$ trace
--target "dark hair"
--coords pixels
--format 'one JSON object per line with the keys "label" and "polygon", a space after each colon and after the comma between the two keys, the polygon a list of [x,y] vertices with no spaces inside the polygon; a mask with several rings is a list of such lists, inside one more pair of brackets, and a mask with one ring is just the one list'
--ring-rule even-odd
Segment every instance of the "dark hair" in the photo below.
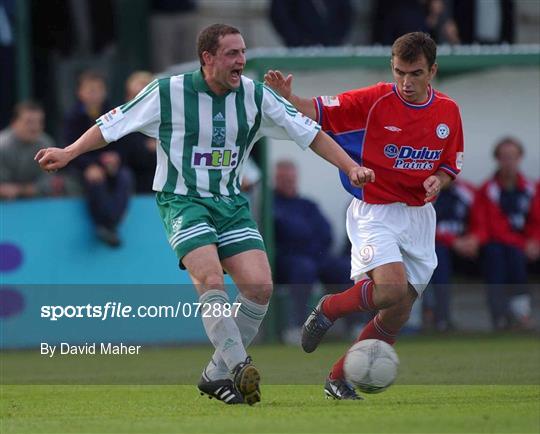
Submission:
{"label": "dark hair", "polygon": [[436,61],[436,56],[437,48],[436,44],[429,34],[421,32],[412,32],[403,35],[397,39],[392,46],[392,59],[394,56],[404,61],[410,63],[417,61],[424,54],[430,69]]}
{"label": "dark hair", "polygon": [[499,140],[496,144],[493,151],[493,156],[496,160],[497,159],[499,158],[499,154],[502,147],[507,144],[511,144],[513,145],[518,149],[520,156],[524,156],[524,148],[522,144],[519,140],[514,137],[510,136],[506,136]]}
{"label": "dark hair", "polygon": [[43,107],[38,103],[34,101],[29,100],[23,101],[16,104],[13,110],[12,121],[14,121],[21,116],[23,112],[28,111],[38,111],[44,113]]}
{"label": "dark hair", "polygon": [[219,39],[224,36],[231,34],[240,34],[240,32],[237,28],[224,24],[214,24],[207,27],[200,32],[197,39],[197,51],[201,66],[205,64],[202,55],[206,50],[213,55],[215,55],[219,46]]}
{"label": "dark hair", "polygon": [[101,73],[97,71],[93,70],[87,70],[79,74],[77,81],[77,87],[80,88],[83,83],[87,81],[100,81],[105,85],[106,83],[105,76]]}

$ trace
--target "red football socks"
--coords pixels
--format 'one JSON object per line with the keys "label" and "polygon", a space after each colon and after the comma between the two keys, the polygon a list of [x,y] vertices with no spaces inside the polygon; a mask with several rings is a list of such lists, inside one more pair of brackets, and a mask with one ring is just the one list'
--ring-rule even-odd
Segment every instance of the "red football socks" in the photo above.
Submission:
{"label": "red football socks", "polygon": [[392,330],[382,324],[382,322],[380,318],[380,314],[378,314],[365,326],[356,341],[357,342],[361,340],[372,339],[376,339],[381,340],[391,345],[395,344],[397,333],[398,335],[399,330]]}
{"label": "red football socks", "polygon": [[374,284],[371,279],[365,279],[358,282],[353,286],[347,290],[341,293],[332,295],[326,298],[322,305],[322,311],[326,317],[333,321],[346,315],[354,312],[363,311],[373,311],[378,309],[373,302],[373,296]]}
{"label": "red football socks", "polygon": [[[399,330],[391,330],[382,324],[379,314],[378,314],[365,326],[355,343],[361,340],[370,339],[376,339],[384,341],[391,345],[394,345]],[[344,379],[344,366],[345,354],[333,365],[330,375],[330,379]]]}

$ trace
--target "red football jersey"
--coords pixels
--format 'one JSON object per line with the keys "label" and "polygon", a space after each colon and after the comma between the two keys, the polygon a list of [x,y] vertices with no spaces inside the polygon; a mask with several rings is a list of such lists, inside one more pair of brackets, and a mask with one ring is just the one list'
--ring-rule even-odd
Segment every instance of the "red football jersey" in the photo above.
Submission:
{"label": "red football jersey", "polygon": [[454,178],[461,171],[463,156],[463,136],[461,118],[457,104],[448,97],[430,87],[427,102],[413,105],[402,98],[393,83],[379,83],[369,87],[348,91],[337,96],[314,98],[318,122],[326,132],[334,138],[356,162],[375,171],[376,182],[367,184],[361,189],[352,186],[344,173],[340,172],[341,180],[346,190],[363,201],[374,204],[402,202],[412,206],[424,205],[425,193],[423,181],[438,170],[443,170]]}

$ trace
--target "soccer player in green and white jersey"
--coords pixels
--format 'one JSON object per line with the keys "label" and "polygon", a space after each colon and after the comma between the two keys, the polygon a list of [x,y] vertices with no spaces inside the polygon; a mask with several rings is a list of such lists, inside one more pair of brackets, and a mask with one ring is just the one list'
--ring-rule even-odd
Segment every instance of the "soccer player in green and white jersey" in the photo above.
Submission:
{"label": "soccer player in green and white jersey", "polygon": [[[262,239],[252,218],[246,201],[239,193],[242,170],[254,143],[263,136],[293,140],[303,149],[309,147],[319,155],[347,173],[352,183],[359,186],[374,180],[374,172],[355,163],[316,123],[300,114],[293,106],[261,83],[242,76],[246,60],[244,39],[236,28],[220,23],[205,28],[198,37],[197,46],[201,69],[194,72],[153,81],[131,101],[100,117],[97,123],[72,144],[64,149],[52,148],[41,150],[35,158],[44,170],[55,170],[63,167],[80,154],[99,148],[137,130],[158,140],[156,173],[153,188],[157,193],[157,203],[171,247],[177,254],[181,268],[187,269],[200,297],[199,302],[222,306],[212,310],[213,315],[202,319],[207,334],[216,351],[204,371],[198,386],[201,391],[229,404],[246,402],[251,405],[260,400],[259,373],[245,349],[254,338],[265,315],[272,290],[272,277]],[[223,269],[231,276],[240,291],[236,301],[241,304],[235,317],[225,314],[230,299],[225,291]]]}

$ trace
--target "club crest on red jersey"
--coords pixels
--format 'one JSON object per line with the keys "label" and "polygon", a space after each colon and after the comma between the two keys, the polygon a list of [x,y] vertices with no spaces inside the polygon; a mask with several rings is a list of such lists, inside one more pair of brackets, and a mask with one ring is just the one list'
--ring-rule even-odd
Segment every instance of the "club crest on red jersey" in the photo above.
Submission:
{"label": "club crest on red jersey", "polygon": [[449,136],[450,132],[449,126],[443,123],[440,123],[436,128],[436,133],[437,137],[441,139],[445,139]]}

